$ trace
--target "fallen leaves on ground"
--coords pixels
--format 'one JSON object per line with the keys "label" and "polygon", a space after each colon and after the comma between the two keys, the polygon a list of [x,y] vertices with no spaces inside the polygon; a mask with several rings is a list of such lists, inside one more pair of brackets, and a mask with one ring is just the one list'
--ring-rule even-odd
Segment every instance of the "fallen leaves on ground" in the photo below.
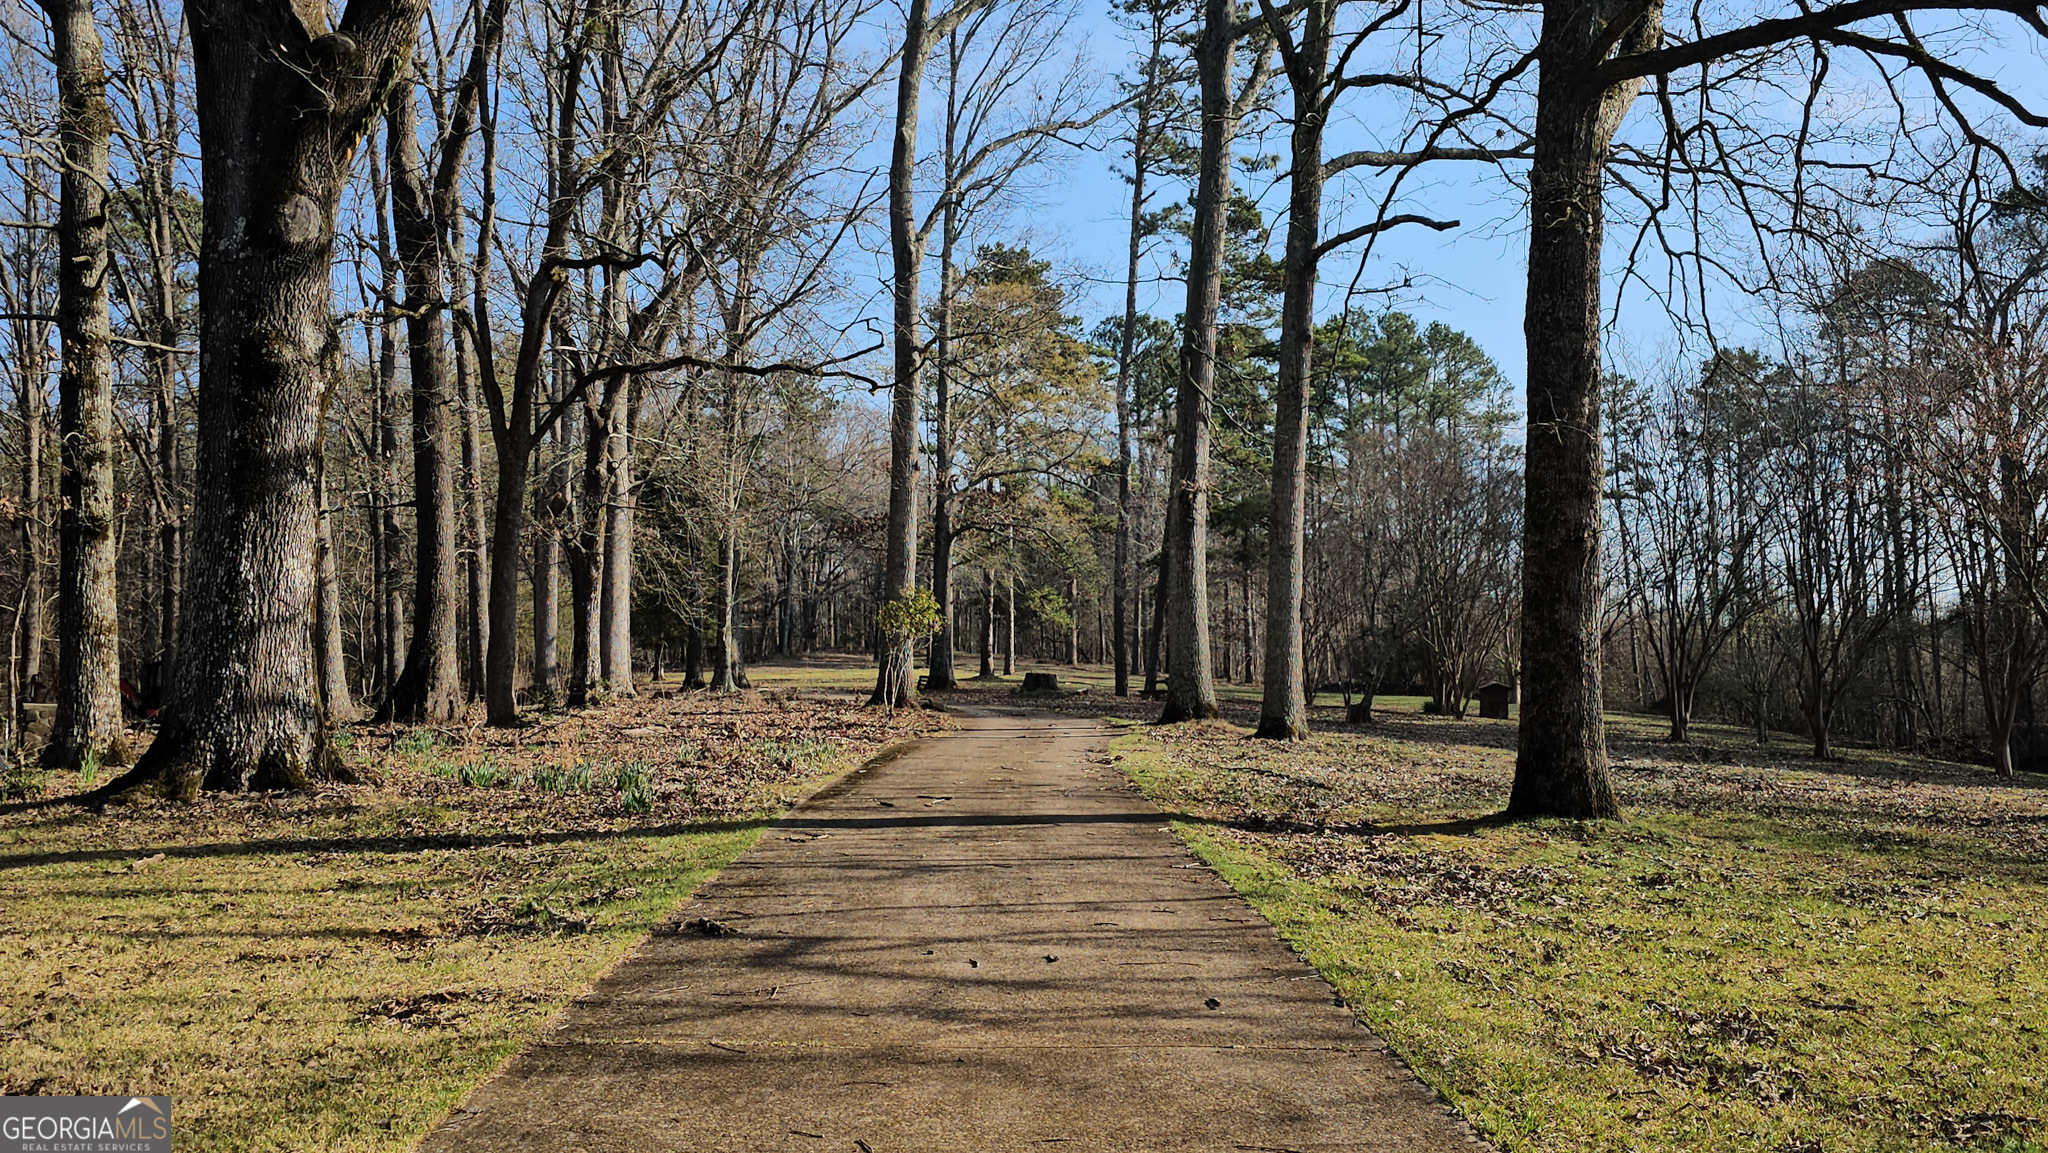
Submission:
{"label": "fallen leaves on ground", "polygon": [[1323,724],[1307,743],[1258,742],[1231,722],[1137,730],[1116,743],[1117,761],[1172,813],[1183,836],[1248,896],[1410,1063],[1502,1148],[1528,1151],[1895,1150],[1948,1147],[2038,1151],[2048,1136],[2048,777],[2001,779],[1975,767],[1863,749],[1823,764],[1705,725],[1701,748],[1663,745],[1650,724],[1623,717],[1610,731],[1626,821],[1498,822],[1513,774],[1512,724],[1392,716],[1369,728]]}
{"label": "fallen leaves on ground", "polygon": [[[777,814],[833,774],[944,722],[926,711],[874,712],[849,699],[775,691],[727,696],[658,692],[575,713],[543,714],[521,729],[356,727],[341,735],[342,752],[368,781],[295,795],[208,796],[191,805],[149,804],[93,812],[59,804],[0,813],[0,1094],[172,1093],[180,1100],[180,1149],[404,1150],[473,1083],[673,909],[681,898],[749,845]],[[53,781],[56,795],[79,790],[74,774]]]}

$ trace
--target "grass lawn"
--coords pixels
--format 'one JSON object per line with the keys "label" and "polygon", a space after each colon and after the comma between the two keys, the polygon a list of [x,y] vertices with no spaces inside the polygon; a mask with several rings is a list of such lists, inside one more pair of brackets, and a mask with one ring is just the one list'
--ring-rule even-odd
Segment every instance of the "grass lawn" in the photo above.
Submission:
{"label": "grass lawn", "polygon": [[[1820,1153],[1945,1149],[2048,1149],[2048,776],[2002,781],[1975,767],[1859,749],[1825,765],[1801,756],[1795,738],[1761,750],[1747,732],[1707,724],[1689,747],[1665,744],[1656,718],[1611,715],[1610,736],[1625,821],[1492,824],[1512,781],[1513,723],[1421,717],[1419,699],[1379,699],[1380,725],[1348,726],[1327,702],[1315,710],[1316,737],[1298,747],[1250,740],[1257,688],[1219,685],[1226,721],[1167,729],[1145,727],[1158,705],[1106,696],[1104,671],[1039,665],[1085,691],[1031,702],[1126,723],[1112,750],[1123,768],[1174,816],[1178,834],[1256,905],[1374,1029],[1496,1145],[1508,1150]],[[978,688],[1005,697],[1013,684]]]}
{"label": "grass lawn", "polygon": [[[743,698],[642,699],[580,714],[547,717],[527,730],[354,730],[347,755],[382,781],[294,796],[208,798],[196,804],[87,812],[66,805],[0,808],[0,1094],[172,1093],[180,1150],[394,1150],[406,1148],[472,1085],[650,930],[682,897],[756,841],[764,824],[826,779],[936,720],[913,710],[888,717],[847,705],[771,693]],[[58,796],[80,787],[69,775],[50,783]]]}

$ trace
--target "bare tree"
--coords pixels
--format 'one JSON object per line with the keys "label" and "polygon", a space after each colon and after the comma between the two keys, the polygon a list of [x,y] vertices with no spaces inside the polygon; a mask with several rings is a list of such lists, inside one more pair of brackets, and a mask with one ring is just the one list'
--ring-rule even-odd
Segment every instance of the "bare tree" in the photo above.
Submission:
{"label": "bare tree", "polygon": [[60,472],[57,709],[44,763],[72,768],[88,760],[120,765],[128,760],[119,692],[120,651],[115,582],[114,447],[107,194],[113,122],[107,99],[103,46],[90,0],[46,0],[57,83],[60,159],[59,256],[59,330],[62,342],[58,434]]}
{"label": "bare tree", "polygon": [[1672,385],[1665,395],[1651,399],[1614,463],[1620,579],[1637,611],[1659,675],[1673,742],[1687,741],[1698,690],[1725,643],[1767,604],[1764,563],[1769,517],[1763,486],[1764,446],[1755,435],[1763,375],[1772,369],[1753,354],[1721,353],[1708,362],[1697,381]]}
{"label": "bare tree", "polygon": [[[930,226],[917,227],[914,192],[918,123],[924,74],[933,44],[992,0],[958,0],[938,17],[931,16],[929,0],[910,0],[901,44],[888,193],[893,288],[890,492],[881,594],[884,603],[908,597],[915,589],[918,523],[918,435],[923,351],[919,341],[920,281]],[[894,708],[911,703],[916,695],[912,642],[906,636],[892,659],[882,660],[870,703]]]}
{"label": "bare tree", "polygon": [[423,81],[418,63],[393,98],[387,124],[393,227],[405,288],[404,301],[395,303],[406,317],[410,371],[415,525],[413,632],[403,669],[382,711],[390,718],[441,723],[455,718],[463,704],[457,654],[456,535],[453,386],[449,373],[446,267],[457,204],[457,180],[474,127],[478,102],[505,23],[506,0],[477,0],[470,54],[434,155],[431,176],[419,150],[416,84]]}
{"label": "bare tree", "polygon": [[1012,0],[979,9],[947,32],[941,59],[945,102],[941,111],[939,171],[935,202],[919,226],[921,250],[935,227],[939,237],[939,288],[933,311],[933,404],[932,591],[939,608],[940,631],[930,645],[928,681],[933,690],[955,687],[953,568],[956,439],[953,418],[954,301],[959,290],[960,250],[968,231],[1017,192],[1016,184],[1028,172],[1051,162],[1050,150],[1066,133],[1088,129],[1111,111],[1086,112],[1091,92],[1080,59],[1055,70],[1057,54],[1065,48],[1068,15],[1058,1]]}
{"label": "bare tree", "polygon": [[1132,373],[1139,334],[1138,294],[1140,266],[1145,240],[1158,232],[1160,221],[1148,208],[1155,193],[1147,181],[1172,149],[1175,133],[1188,112],[1178,89],[1185,78],[1169,53],[1173,46],[1173,6],[1148,0],[1135,0],[1121,9],[1141,22],[1144,51],[1139,77],[1125,85],[1130,119],[1129,133],[1131,202],[1123,319],[1117,333],[1117,524],[1112,565],[1113,694],[1127,697],[1133,657],[1131,572],[1134,519],[1132,482],[1134,425]]}
{"label": "bare tree", "polygon": [[[1812,81],[1789,156],[1798,173],[1786,189],[1796,201],[1806,189],[1807,142],[1832,49],[1916,70],[1947,112],[1969,125],[1953,94],[1963,90],[2030,124],[2048,124],[1986,79],[1942,60],[1920,40],[1909,21],[1913,11],[1955,8],[1949,0],[1846,0],[1761,19],[1746,13],[1726,29],[1708,32],[1695,20],[1693,38],[1667,37],[1663,0],[1545,0],[1537,43],[1495,81],[1537,68],[1529,182],[1530,240],[1526,302],[1528,419],[1522,646],[1524,688],[1516,778],[1507,809],[1512,815],[1594,817],[1619,811],[1608,775],[1602,712],[1601,604],[1601,276],[1607,176],[1612,143],[1626,111],[1652,78],[1666,122],[1665,156],[1646,158],[1653,171],[1729,172],[1721,135],[1690,131],[1716,105],[1709,95],[1732,81],[1709,73],[1717,61],[1739,74],[1796,42],[1812,46]],[[2014,13],[2037,32],[2048,33],[2034,3],[1993,0],[1971,8]],[[1698,99],[1687,105],[1674,98],[1672,76],[1699,68]],[[1879,20],[1891,24],[1888,34],[1865,30]],[[1693,121],[1681,121],[1679,108],[1695,109]]]}
{"label": "bare tree", "polygon": [[1201,105],[1201,137],[1193,211],[1179,384],[1176,390],[1174,444],[1162,565],[1169,679],[1160,721],[1167,723],[1212,718],[1218,714],[1211,661],[1207,560],[1210,424],[1216,378],[1217,315],[1221,291],[1232,150],[1238,124],[1265,86],[1272,55],[1272,42],[1266,38],[1242,87],[1233,91],[1235,44],[1243,31],[1237,27],[1235,0],[1205,0],[1202,27],[1195,53]]}

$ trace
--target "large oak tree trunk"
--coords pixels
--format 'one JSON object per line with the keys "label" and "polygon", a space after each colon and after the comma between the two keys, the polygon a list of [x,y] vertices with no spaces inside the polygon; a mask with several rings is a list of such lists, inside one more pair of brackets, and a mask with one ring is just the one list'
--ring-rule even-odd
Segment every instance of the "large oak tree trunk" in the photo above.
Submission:
{"label": "large oak tree trunk", "polygon": [[1168,676],[1161,723],[1208,719],[1219,715],[1211,660],[1207,570],[1207,536],[1210,427],[1226,210],[1230,191],[1231,144],[1235,127],[1231,94],[1234,0],[1205,0],[1203,29],[1195,52],[1201,95],[1201,135],[1179,380],[1175,404],[1176,432],[1168,501],[1166,617]]}
{"label": "large oak tree trunk", "polygon": [[1627,0],[1555,0],[1545,6],[1539,52],[1538,106],[1530,180],[1531,232],[1525,309],[1528,420],[1523,561],[1522,700],[1517,768],[1507,812],[1519,816],[1603,817],[1617,814],[1604,740],[1600,629],[1602,464],[1600,325],[1604,165],[1612,137],[1640,81],[1599,90],[1585,78],[1614,45],[1625,51],[1653,46],[1660,32],[1658,12]]}
{"label": "large oak tree trunk", "polygon": [[292,7],[253,0],[198,0],[187,7],[194,49],[204,212],[200,258],[201,370],[192,534],[182,637],[157,740],[139,764],[109,789],[150,788],[187,798],[202,788],[302,787],[332,764],[320,716],[309,624],[316,581],[317,460],[335,215],[356,149],[410,55],[422,14],[418,0],[353,0],[337,32],[306,26]]}
{"label": "large oak tree trunk", "polygon": [[107,200],[112,120],[106,99],[103,51],[90,0],[47,0],[58,86],[58,132],[62,162],[59,219],[59,328],[63,342],[59,383],[60,543],[56,712],[44,763],[73,768],[89,757],[114,765],[127,762],[119,689],[120,659],[115,578],[114,448]]}
{"label": "large oak tree trunk", "polygon": [[441,723],[454,719],[463,707],[457,652],[456,535],[451,403],[441,247],[417,141],[417,113],[409,83],[394,100],[387,126],[393,229],[404,283],[410,372],[415,521],[414,628],[404,665],[381,715],[399,721]]}

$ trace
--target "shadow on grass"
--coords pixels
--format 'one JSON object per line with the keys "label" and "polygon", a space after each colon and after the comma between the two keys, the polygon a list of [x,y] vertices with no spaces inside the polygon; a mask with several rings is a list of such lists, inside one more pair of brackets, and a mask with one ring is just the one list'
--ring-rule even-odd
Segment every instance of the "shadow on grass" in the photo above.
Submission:
{"label": "shadow on grass", "polygon": [[469,834],[303,838],[265,838],[242,841],[218,841],[198,844],[146,846],[0,855],[0,872],[57,864],[131,860],[157,851],[172,859],[307,853],[392,854],[426,851],[535,846],[733,832],[765,828],[777,824],[777,818],[755,818],[608,829],[483,835]]}
{"label": "shadow on grass", "polygon": [[1270,835],[1348,836],[1367,837],[1471,836],[1486,830],[1528,823],[1525,819],[1494,813],[1475,817],[1447,818],[1385,823],[1360,822],[1332,823],[1249,816],[1237,817],[1218,817],[1168,809],[1164,815],[1172,821],[1210,828],[1224,828],[1234,831]]}

